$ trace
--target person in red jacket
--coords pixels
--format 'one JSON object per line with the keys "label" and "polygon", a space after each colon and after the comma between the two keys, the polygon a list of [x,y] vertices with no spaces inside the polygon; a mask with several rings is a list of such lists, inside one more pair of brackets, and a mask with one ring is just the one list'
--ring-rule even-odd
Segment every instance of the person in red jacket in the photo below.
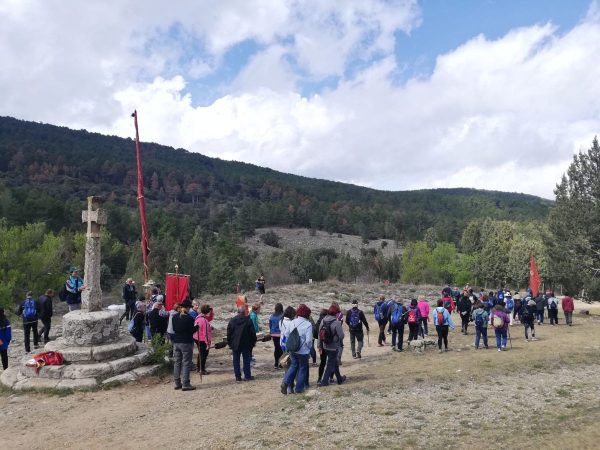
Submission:
{"label": "person in red jacket", "polygon": [[565,316],[565,320],[567,325],[572,326],[572,317],[574,309],[574,302],[572,298],[567,294],[569,293],[565,293],[565,295],[562,300],[562,308]]}

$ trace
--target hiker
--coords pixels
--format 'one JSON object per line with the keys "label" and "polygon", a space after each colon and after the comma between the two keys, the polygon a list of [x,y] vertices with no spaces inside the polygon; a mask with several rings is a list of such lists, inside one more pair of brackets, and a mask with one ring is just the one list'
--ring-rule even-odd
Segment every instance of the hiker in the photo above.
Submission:
{"label": "hiker", "polygon": [[453,289],[448,284],[442,289],[441,293],[442,297],[452,297]]}
{"label": "hiker", "polygon": [[233,366],[236,382],[242,381],[242,375],[240,367],[240,356],[243,362],[244,381],[250,381],[255,378],[251,375],[251,360],[252,350],[257,340],[255,329],[250,319],[246,313],[246,307],[240,306],[237,311],[237,315],[229,321],[227,329],[227,342],[232,351],[233,362]]}
{"label": "hiker", "polygon": [[535,297],[536,307],[536,314],[537,324],[539,325],[543,324],[544,320],[544,311],[546,307],[547,304],[546,299],[542,293],[540,292],[536,298]]}
{"label": "hiker", "polygon": [[406,318],[408,311],[404,305],[402,300],[398,299],[388,312],[388,316],[392,327],[392,351],[403,352],[404,326],[406,322]]}
{"label": "hiker", "polygon": [[256,280],[256,289],[259,293],[260,295],[264,295],[265,293],[265,279],[262,273]]}
{"label": "hiker", "polygon": [[128,326],[129,333],[136,339],[136,342],[142,342],[145,325],[145,304],[143,300],[138,300],[134,305],[135,312]]}
{"label": "hiker", "polygon": [[131,278],[127,278],[127,279],[122,289],[122,298],[125,305],[125,311],[119,320],[122,321],[124,317],[128,322],[133,317],[136,311],[135,306],[137,300],[138,295],[136,290],[135,281]]}
{"label": "hiker", "polygon": [[563,312],[565,317],[565,322],[568,326],[572,326],[572,319],[574,308],[574,303],[573,298],[569,296],[567,292],[565,292],[561,303],[562,305]]}
{"label": "hiker", "polygon": [[313,366],[317,366],[316,359],[316,351],[314,343],[314,341],[318,339],[318,330],[316,326],[316,324],[312,316],[312,311],[311,314],[308,319],[311,324],[313,331],[313,338],[311,341],[310,357],[312,358],[312,362]]}
{"label": "hiker", "polygon": [[[385,305],[386,317],[389,317],[389,310],[395,303],[395,296],[391,296],[393,297],[387,300],[386,299]],[[390,335],[392,334],[392,328],[388,318],[387,327],[387,334]]]}
{"label": "hiker", "polygon": [[79,271],[76,267],[72,267],[69,273],[69,277],[65,284],[65,290],[66,302],[69,308],[69,312],[81,309],[81,292],[86,289],[83,281],[79,276]]}
{"label": "hiker", "polygon": [[[438,337],[438,347],[440,354],[444,351],[448,351],[448,332],[449,328],[453,330],[455,329],[455,327],[448,310],[444,305],[444,298],[438,300],[437,305],[433,312],[433,322],[435,326]],[[444,350],[442,350],[442,341],[444,344]]]}
{"label": "hiker", "polygon": [[387,314],[386,307],[385,296],[381,295],[378,302],[374,305],[374,317],[377,322],[379,326],[378,345],[381,347],[385,345],[386,338],[385,333],[385,329],[387,322]]}
{"label": "hiker", "polygon": [[[342,364],[342,356],[344,348],[344,343],[343,341],[344,337],[342,336],[338,343],[338,350],[337,354],[338,364],[341,368]],[[336,316],[336,320],[339,321],[341,325],[343,325],[344,317],[344,316],[340,309],[340,313],[339,311]],[[338,306],[339,308],[339,303]]]}
{"label": "hiker", "polygon": [[412,299],[407,314],[406,319],[409,329],[408,342],[418,339],[418,332],[421,318],[419,309],[417,306],[417,299]]}
{"label": "hiker", "polygon": [[320,311],[319,317],[316,323],[316,331],[317,346],[319,354],[320,361],[318,371],[318,375],[317,384],[319,384],[321,380],[323,374],[325,370],[327,358],[327,354],[323,347],[323,343],[319,338],[319,334],[320,328],[323,318],[328,315],[328,309],[323,307]]}
{"label": "hiker", "polygon": [[[180,312],[180,305],[179,303],[175,303],[172,310],[170,311],[169,312],[167,330],[167,334],[171,343],[173,343],[174,333],[173,327],[173,323],[172,321],[174,316]],[[169,352],[169,357],[173,357],[173,346],[171,346],[171,350]]]}
{"label": "hiker", "polygon": [[451,296],[444,296],[445,297],[442,297],[443,306],[447,309],[450,314],[455,310],[456,304],[454,300]]}
{"label": "hiker", "polygon": [[10,321],[6,317],[4,308],[0,307],[0,357],[2,364],[3,370],[6,370],[8,367],[8,349],[10,342],[12,339],[12,331]]}
{"label": "hiker", "polygon": [[53,313],[53,301],[54,291],[51,289],[47,289],[44,295],[40,296],[38,303],[40,308],[39,317],[43,325],[43,326],[38,332],[38,336],[43,338],[44,345],[49,342],[49,334],[51,326],[51,320]]}
{"label": "hiker", "polygon": [[[342,376],[339,370],[338,356],[339,344],[344,339],[344,332],[341,322],[337,320],[336,316],[341,312],[338,304],[332,303],[326,316],[322,319],[319,330],[319,338],[322,344],[323,349],[327,355],[326,367],[324,372],[318,385],[323,386],[329,385],[331,375],[335,375],[339,385],[346,381],[346,375]],[[385,330],[385,323],[382,328],[380,324],[380,333]]]}
{"label": "hiker", "polygon": [[271,337],[274,343],[274,368],[277,369],[282,368],[278,361],[283,353],[280,342],[281,336],[281,332],[279,324],[283,317],[283,306],[281,303],[277,303],[274,309],[274,313],[270,316],[269,323],[269,329]]}
{"label": "hiker", "polygon": [[459,313],[461,320],[461,333],[467,336],[468,332],[468,325],[470,320],[472,307],[473,303],[472,302],[473,296],[472,292],[465,291],[461,297],[457,305],[457,310]]}
{"label": "hiker", "polygon": [[151,300],[153,304],[158,301],[164,304],[164,296],[162,295],[158,285],[156,285],[153,289],[152,287],[151,296]]}
{"label": "hiker", "polygon": [[[287,352],[286,343],[287,335],[289,335],[289,332],[285,333],[291,325],[291,322],[295,319],[296,315],[296,311],[293,307],[289,306],[284,310],[283,317],[279,324],[280,331],[281,335],[280,344],[283,352]],[[293,393],[293,383],[289,388],[289,393]],[[285,367],[286,373],[289,368],[289,366]],[[285,379],[285,372],[284,377]]]}
{"label": "hiker", "polygon": [[492,306],[492,301],[488,294],[484,294],[482,298],[482,304],[485,311],[489,314],[493,305]]}
{"label": "hiker", "polygon": [[[258,315],[260,312],[262,304],[260,303],[256,303],[252,305],[250,314],[249,316],[252,324],[254,328],[255,333],[259,333],[261,330],[258,320]],[[251,356],[251,363],[255,365],[256,361],[252,353]]]}
{"label": "hiker", "polygon": [[510,323],[512,326],[513,321],[512,316],[513,318],[514,302],[513,297],[510,291],[508,289],[504,294],[505,311],[508,315],[510,319]]}
{"label": "hiker", "polygon": [[489,317],[489,313],[485,310],[482,303],[478,301],[475,305],[473,310],[471,314],[471,317],[475,325],[475,349],[478,350],[481,338],[483,338],[483,343],[485,348],[489,349],[488,342],[487,329]]}
{"label": "hiker", "polygon": [[206,369],[206,363],[212,340],[212,327],[210,323],[214,317],[213,309],[208,304],[204,304],[200,309],[200,311],[193,324],[198,327],[193,337],[198,349],[198,353],[197,370],[203,375],[207,375],[210,373]]}
{"label": "hiker", "polygon": [[494,328],[496,339],[496,343],[498,351],[506,350],[508,327],[510,323],[510,318],[505,311],[502,303],[497,303],[492,311],[491,318],[492,325]]}
{"label": "hiker", "polygon": [[536,302],[529,295],[525,300],[521,308],[519,320],[524,325],[525,339],[529,342],[528,330],[531,329],[531,340],[535,340],[535,320],[537,309]]}
{"label": "hiker", "polygon": [[295,392],[292,387],[292,391],[300,395],[308,385],[310,349],[313,337],[312,325],[308,319],[311,313],[310,309],[304,304],[300,304],[295,312],[297,316],[286,329],[286,346],[291,358],[291,364],[285,375],[284,379],[281,385],[281,391],[284,395],[288,394],[288,386],[292,386],[296,377]]}
{"label": "hiker", "polygon": [[38,311],[40,310],[38,302],[32,297],[34,293],[28,291],[25,298],[18,307],[16,313],[18,316],[22,316],[24,336],[25,353],[30,353],[31,350],[30,345],[30,336],[33,331],[34,350],[38,348],[38,342],[39,338],[38,333]]}
{"label": "hiker", "polygon": [[158,335],[162,337],[161,342],[164,342],[164,335],[167,330],[169,318],[168,313],[164,310],[164,306],[162,302],[157,301],[152,304],[152,308],[148,315],[148,320],[150,327],[150,332],[152,336]]}
{"label": "hiker", "polygon": [[513,310],[513,314],[512,316],[513,322],[519,321],[520,319],[520,312],[523,305],[521,298],[518,292],[513,297],[514,305]]}
{"label": "hiker", "polygon": [[429,319],[430,307],[429,303],[424,297],[420,297],[417,305],[419,309],[421,316],[419,332],[423,339],[428,336],[428,323]]}
{"label": "hiker", "polygon": [[247,298],[244,294],[240,294],[236,297],[235,306],[237,311],[240,307],[244,307],[245,311],[245,314],[248,315],[249,313],[249,306],[247,302]]}
{"label": "hiker", "polygon": [[194,324],[194,321],[188,313],[192,306],[191,300],[187,299],[180,303],[179,312],[172,316],[173,337],[174,363],[174,389],[178,390],[187,391],[195,390],[196,388],[190,384],[190,372],[192,367],[193,349],[193,335],[198,330],[198,326]]}
{"label": "hiker", "polygon": [[549,320],[551,325],[558,325],[558,300],[552,291],[547,299],[547,304]]}
{"label": "hiker", "polygon": [[[355,359],[360,359],[364,342],[363,323],[366,328],[368,334],[369,332],[369,326],[363,311],[358,308],[358,300],[352,300],[352,308],[346,313],[346,323],[349,328],[350,340],[352,356]],[[356,346],[356,341],[358,342],[358,346]]]}
{"label": "hiker", "polygon": [[193,301],[192,299],[192,307],[188,312],[188,313],[194,320],[198,317],[199,313],[200,303],[198,300],[194,299]]}

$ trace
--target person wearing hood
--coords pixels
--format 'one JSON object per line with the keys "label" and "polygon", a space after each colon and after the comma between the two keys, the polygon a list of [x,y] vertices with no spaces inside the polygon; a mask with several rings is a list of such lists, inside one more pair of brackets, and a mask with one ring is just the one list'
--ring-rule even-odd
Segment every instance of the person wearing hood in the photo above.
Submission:
{"label": "person wearing hood", "polygon": [[[297,377],[297,381],[295,385],[295,393],[299,394],[303,392],[307,384],[308,377],[310,350],[312,346],[313,332],[312,325],[308,319],[312,311],[304,304],[300,304],[296,311],[296,317],[286,330],[286,339],[291,359],[291,365],[287,372],[281,385],[281,391],[285,396],[288,392],[288,389]],[[293,349],[289,347],[293,345]]]}
{"label": "person wearing hood", "polygon": [[568,326],[572,326],[572,319],[574,308],[574,303],[573,298],[569,296],[567,292],[565,292],[561,303],[565,318],[565,322]]}
{"label": "person wearing hood", "polygon": [[328,315],[323,318],[320,325],[319,335],[322,346],[327,355],[327,361],[325,371],[318,386],[327,386],[332,375],[336,375],[337,383],[341,384],[345,382],[347,376],[342,376],[339,370],[338,355],[340,343],[343,341],[344,333],[341,322],[337,319],[337,315],[341,312],[338,303],[332,303],[328,311]]}
{"label": "person wearing hood", "polygon": [[[347,312],[345,321],[349,328],[352,357],[360,360],[364,341],[364,337],[363,324],[366,328],[368,334],[369,332],[369,326],[363,311],[358,308],[358,300],[352,300],[352,308]],[[358,344],[356,347],[356,341]]]}
{"label": "person wearing hood", "polygon": [[536,306],[536,302],[529,296],[525,298],[524,303],[521,308],[520,312],[519,321],[523,324],[524,328],[525,336],[527,342],[529,342],[528,330],[531,329],[531,340],[535,340],[535,328]]}

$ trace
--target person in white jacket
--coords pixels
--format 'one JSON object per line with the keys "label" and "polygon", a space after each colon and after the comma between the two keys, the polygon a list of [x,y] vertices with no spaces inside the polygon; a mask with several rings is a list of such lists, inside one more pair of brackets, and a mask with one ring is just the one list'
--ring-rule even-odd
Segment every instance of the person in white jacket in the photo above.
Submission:
{"label": "person in white jacket", "polygon": [[296,311],[297,317],[287,325],[285,327],[285,331],[281,330],[286,342],[286,349],[290,353],[291,361],[291,365],[285,376],[281,386],[281,391],[284,395],[288,393],[288,387],[292,386],[295,378],[296,380],[295,393],[302,393],[308,383],[309,360],[313,337],[312,325],[308,319],[312,311],[306,305],[300,304]]}

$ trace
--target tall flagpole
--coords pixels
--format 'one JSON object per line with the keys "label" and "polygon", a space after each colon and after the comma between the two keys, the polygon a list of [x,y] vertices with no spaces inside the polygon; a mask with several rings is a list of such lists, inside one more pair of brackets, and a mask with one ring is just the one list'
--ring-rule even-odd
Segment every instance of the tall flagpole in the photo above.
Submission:
{"label": "tall flagpole", "polygon": [[137,170],[137,189],[141,227],[141,247],[143,259],[144,273],[144,284],[148,283],[149,277],[148,255],[150,251],[149,244],[149,238],[146,219],[143,177],[141,157],[139,135],[137,116],[137,111],[136,109],[132,115],[134,120],[136,135],[136,148]]}

